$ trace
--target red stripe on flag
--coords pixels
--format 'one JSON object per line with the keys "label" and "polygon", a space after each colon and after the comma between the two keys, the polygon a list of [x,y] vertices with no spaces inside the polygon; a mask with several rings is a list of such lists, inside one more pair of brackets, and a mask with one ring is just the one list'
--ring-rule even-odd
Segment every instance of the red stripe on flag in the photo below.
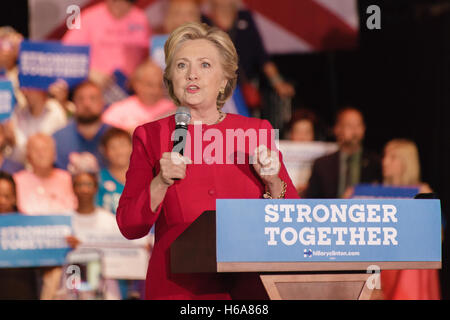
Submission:
{"label": "red stripe on flag", "polygon": [[358,31],[350,26],[332,12],[313,0],[286,0],[275,2],[271,0],[244,0],[249,9],[256,11],[263,15],[297,36],[317,50],[352,48],[356,46]]}

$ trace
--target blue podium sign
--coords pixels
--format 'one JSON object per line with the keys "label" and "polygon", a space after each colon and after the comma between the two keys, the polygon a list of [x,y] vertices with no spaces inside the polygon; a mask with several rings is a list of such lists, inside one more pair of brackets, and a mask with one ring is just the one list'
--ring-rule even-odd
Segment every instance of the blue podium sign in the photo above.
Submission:
{"label": "blue podium sign", "polygon": [[51,215],[47,216],[29,216],[18,214],[4,214],[0,216],[0,268],[47,266],[61,265],[64,264],[66,255],[70,249],[65,239],[66,236],[71,234],[71,217]]}
{"label": "blue podium sign", "polygon": [[372,261],[395,262],[441,262],[441,209],[439,200],[402,200],[396,199],[370,200],[312,199],[235,199],[231,200],[219,199],[216,202],[216,250],[218,263],[235,262],[365,262]]}

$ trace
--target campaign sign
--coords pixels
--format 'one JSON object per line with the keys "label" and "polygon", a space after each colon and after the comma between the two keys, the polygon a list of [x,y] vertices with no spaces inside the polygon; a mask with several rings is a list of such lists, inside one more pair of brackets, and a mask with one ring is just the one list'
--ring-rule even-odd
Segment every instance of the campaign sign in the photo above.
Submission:
{"label": "campaign sign", "polygon": [[89,73],[89,46],[83,46],[65,45],[55,41],[42,42],[22,41],[19,54],[19,78],[20,86],[47,90],[50,84],[59,79],[65,80],[71,88],[87,78]]}
{"label": "campaign sign", "polygon": [[4,120],[9,119],[14,109],[14,108],[16,101],[15,99],[13,86],[11,82],[6,80],[0,80],[0,122]]}
{"label": "campaign sign", "polygon": [[372,198],[407,198],[411,199],[419,193],[419,187],[395,187],[379,185],[367,184],[359,184],[354,187],[352,198],[356,199],[361,198],[367,199]]}
{"label": "campaign sign", "polygon": [[2,214],[0,217],[0,268],[24,267],[64,265],[66,255],[70,249],[65,239],[66,236],[71,234],[71,220],[70,216],[49,215],[43,216],[30,216],[18,214]]}
{"label": "campaign sign", "polygon": [[116,69],[113,73],[113,79],[115,80],[108,84],[104,90],[104,94],[103,94],[106,104],[109,105],[121,100],[126,99],[130,94],[128,87],[128,80],[126,75],[120,70]]}
{"label": "campaign sign", "polygon": [[441,209],[439,200],[402,200],[396,199],[386,200],[298,199],[257,199],[221,200],[216,200],[217,262],[349,262],[384,261],[388,262],[411,261],[441,261]]}

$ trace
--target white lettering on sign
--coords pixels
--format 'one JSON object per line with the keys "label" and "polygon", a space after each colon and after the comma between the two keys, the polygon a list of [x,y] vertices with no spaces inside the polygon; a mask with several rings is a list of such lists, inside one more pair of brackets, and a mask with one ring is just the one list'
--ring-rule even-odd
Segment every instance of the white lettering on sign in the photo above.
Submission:
{"label": "white lettering on sign", "polygon": [[[289,204],[266,204],[265,209],[265,223],[287,223],[286,227],[265,227],[265,233],[268,237],[267,244],[274,247],[280,243],[289,246],[299,243],[305,246],[313,245],[326,246],[334,245],[369,246],[398,246],[397,229],[391,226],[382,226],[387,223],[397,223],[397,208],[390,204],[353,204],[349,206],[345,204],[338,205],[334,204],[329,205],[321,204],[311,206],[304,204],[293,205]],[[350,226],[320,227],[302,226],[301,223],[312,223],[310,222],[325,223],[346,223]],[[300,228],[295,228],[292,222],[297,222]],[[364,223],[364,226],[353,226],[351,225]]]}

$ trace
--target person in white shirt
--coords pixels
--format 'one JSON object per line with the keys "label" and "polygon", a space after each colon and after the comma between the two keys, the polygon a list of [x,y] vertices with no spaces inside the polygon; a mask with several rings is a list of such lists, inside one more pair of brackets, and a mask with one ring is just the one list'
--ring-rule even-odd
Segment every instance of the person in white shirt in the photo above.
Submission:
{"label": "person in white shirt", "polygon": [[48,98],[47,92],[42,90],[27,88],[22,88],[22,91],[26,98],[27,105],[22,108],[16,108],[13,113],[10,120],[12,125],[15,141],[15,145],[11,157],[14,161],[25,163],[25,147],[29,137],[37,133],[43,133],[49,135],[64,127],[67,123],[67,116],[65,110],[56,99]]}
{"label": "person in white shirt", "polygon": [[[78,207],[72,214],[72,222],[73,234],[67,237],[67,241],[71,247],[77,250],[94,249],[99,249],[103,254],[104,267],[114,259],[115,249],[119,248],[126,243],[130,243],[130,241],[125,239],[120,232],[114,214],[102,208],[95,205],[95,197],[98,190],[98,176],[97,178],[98,165],[94,166],[92,161],[80,161],[84,165],[73,164],[73,189],[78,201]],[[118,280],[109,279],[105,275],[105,281],[104,300],[128,298],[120,293]],[[147,248],[149,245],[149,238],[144,238],[137,241],[132,241],[135,245]],[[90,169],[86,166],[95,167]],[[107,270],[103,267],[103,271]]]}

